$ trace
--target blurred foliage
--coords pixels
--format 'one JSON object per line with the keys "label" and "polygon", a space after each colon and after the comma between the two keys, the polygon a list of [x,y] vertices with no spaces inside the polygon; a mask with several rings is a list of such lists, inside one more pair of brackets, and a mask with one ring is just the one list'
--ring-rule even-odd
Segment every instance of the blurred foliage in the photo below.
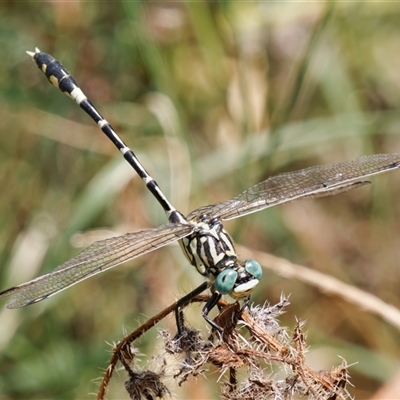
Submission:
{"label": "blurred foliage", "polygon": [[[74,75],[86,93],[136,153],[172,201],[183,212],[232,197],[271,174],[378,152],[400,152],[400,97],[399,4],[395,3],[316,2],[312,3],[212,1],[189,2],[26,2],[4,1],[0,3],[0,189],[0,280],[2,289],[50,271],[98,237],[92,229],[105,228],[118,233],[154,226],[165,221],[162,211],[107,139],[75,104],[49,85],[24,51],[37,47],[59,59]],[[174,246],[168,247],[93,278],[49,300],[21,310],[0,310],[0,399],[86,399],[96,390],[96,380],[109,357],[110,345],[132,327],[202,281]],[[237,242],[302,263],[360,287],[399,307],[400,175],[395,173],[374,178],[374,185],[341,196],[274,208],[226,224]],[[265,278],[252,299],[257,303],[278,302],[281,292],[290,295],[291,305],[281,322],[293,328],[296,317],[307,322],[310,361],[324,370],[339,364],[338,353],[351,365],[352,394],[359,398],[369,398],[394,374],[399,365],[398,332],[382,320],[305,285],[265,271]],[[189,382],[175,396],[186,399],[218,398],[213,377]],[[109,399],[126,398],[122,377],[112,384]],[[158,342],[155,330],[141,344],[142,360]],[[188,314],[202,323],[198,308]]]}

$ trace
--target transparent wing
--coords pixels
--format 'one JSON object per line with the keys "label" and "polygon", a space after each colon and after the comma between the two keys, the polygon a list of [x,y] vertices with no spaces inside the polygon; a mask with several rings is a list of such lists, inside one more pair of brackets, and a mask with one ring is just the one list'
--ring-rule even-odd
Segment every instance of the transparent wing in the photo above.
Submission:
{"label": "transparent wing", "polygon": [[96,242],[73,258],[59,266],[53,271],[28,282],[11,288],[0,293],[0,297],[12,295],[6,306],[10,308],[18,308],[38,302],[47,298],[77,283],[105,270],[176,241],[194,232],[195,226],[189,224],[169,223],[152,229],[144,230]]}
{"label": "transparent wing", "polygon": [[332,195],[349,190],[369,182],[362,179],[370,176],[400,168],[400,152],[391,154],[381,154],[366,156],[353,160],[338,163],[316,166],[297,171],[279,174],[268,179],[246,190],[234,198],[225,202],[198,208],[187,216],[188,221],[197,219],[206,213],[209,218],[219,217],[223,220],[228,220],[252,213],[262,209],[302,198],[320,197]]}

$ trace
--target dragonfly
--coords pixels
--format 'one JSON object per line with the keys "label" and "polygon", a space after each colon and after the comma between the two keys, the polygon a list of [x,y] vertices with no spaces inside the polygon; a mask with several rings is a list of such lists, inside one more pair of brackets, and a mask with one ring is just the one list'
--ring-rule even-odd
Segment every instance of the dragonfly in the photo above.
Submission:
{"label": "dragonfly", "polygon": [[271,177],[251,187],[235,197],[227,201],[201,207],[191,212],[186,217],[171,204],[156,182],[144,168],[134,153],[120,138],[110,124],[101,115],[80,88],[72,76],[58,60],[36,48],[34,52],[27,52],[52,84],[75,101],[94,121],[105,135],[109,138],[140,177],[165,212],[168,223],[155,227],[95,242],[77,255],[59,266],[53,271],[30,281],[10,288],[0,293],[0,297],[11,296],[5,307],[17,308],[33,304],[48,298],[92,276],[135,258],[177,241],[190,264],[196,268],[198,272],[206,278],[203,283],[178,301],[176,311],[178,332],[182,326],[180,321],[181,309],[190,299],[208,289],[212,292],[201,311],[204,318],[212,327],[219,328],[208,315],[217,304],[223,295],[228,295],[235,300],[249,301],[250,296],[262,277],[262,268],[256,260],[239,261],[232,238],[224,229],[222,222],[295,200],[316,198],[338,194],[371,183],[364,178],[400,168],[400,153],[384,154],[375,154],[348,161],[311,167],[297,171],[282,173]]}

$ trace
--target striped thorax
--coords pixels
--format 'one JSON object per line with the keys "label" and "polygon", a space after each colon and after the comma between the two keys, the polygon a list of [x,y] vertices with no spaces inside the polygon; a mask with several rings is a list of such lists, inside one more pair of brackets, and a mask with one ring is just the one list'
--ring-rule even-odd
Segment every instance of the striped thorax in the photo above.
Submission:
{"label": "striped thorax", "polygon": [[248,260],[243,263],[239,262],[231,237],[224,229],[219,217],[210,218],[206,215],[202,215],[191,222],[196,224],[196,230],[190,235],[179,241],[181,247],[185,255],[191,264],[196,268],[199,273],[208,278],[214,290],[222,294],[228,294],[235,299],[239,299],[248,296],[258,283],[262,275],[261,266],[256,262],[252,260]]}

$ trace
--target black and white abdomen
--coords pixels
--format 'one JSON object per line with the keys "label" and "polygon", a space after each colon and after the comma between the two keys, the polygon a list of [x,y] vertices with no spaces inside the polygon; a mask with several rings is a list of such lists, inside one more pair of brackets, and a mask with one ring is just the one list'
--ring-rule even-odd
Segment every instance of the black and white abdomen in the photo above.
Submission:
{"label": "black and white abdomen", "polygon": [[208,222],[201,222],[197,223],[198,229],[192,234],[186,237],[180,241],[180,245],[189,262],[204,276],[208,276],[210,274],[217,275],[220,270],[232,265],[237,261],[237,257],[232,240],[228,233],[224,229],[218,217]]}

